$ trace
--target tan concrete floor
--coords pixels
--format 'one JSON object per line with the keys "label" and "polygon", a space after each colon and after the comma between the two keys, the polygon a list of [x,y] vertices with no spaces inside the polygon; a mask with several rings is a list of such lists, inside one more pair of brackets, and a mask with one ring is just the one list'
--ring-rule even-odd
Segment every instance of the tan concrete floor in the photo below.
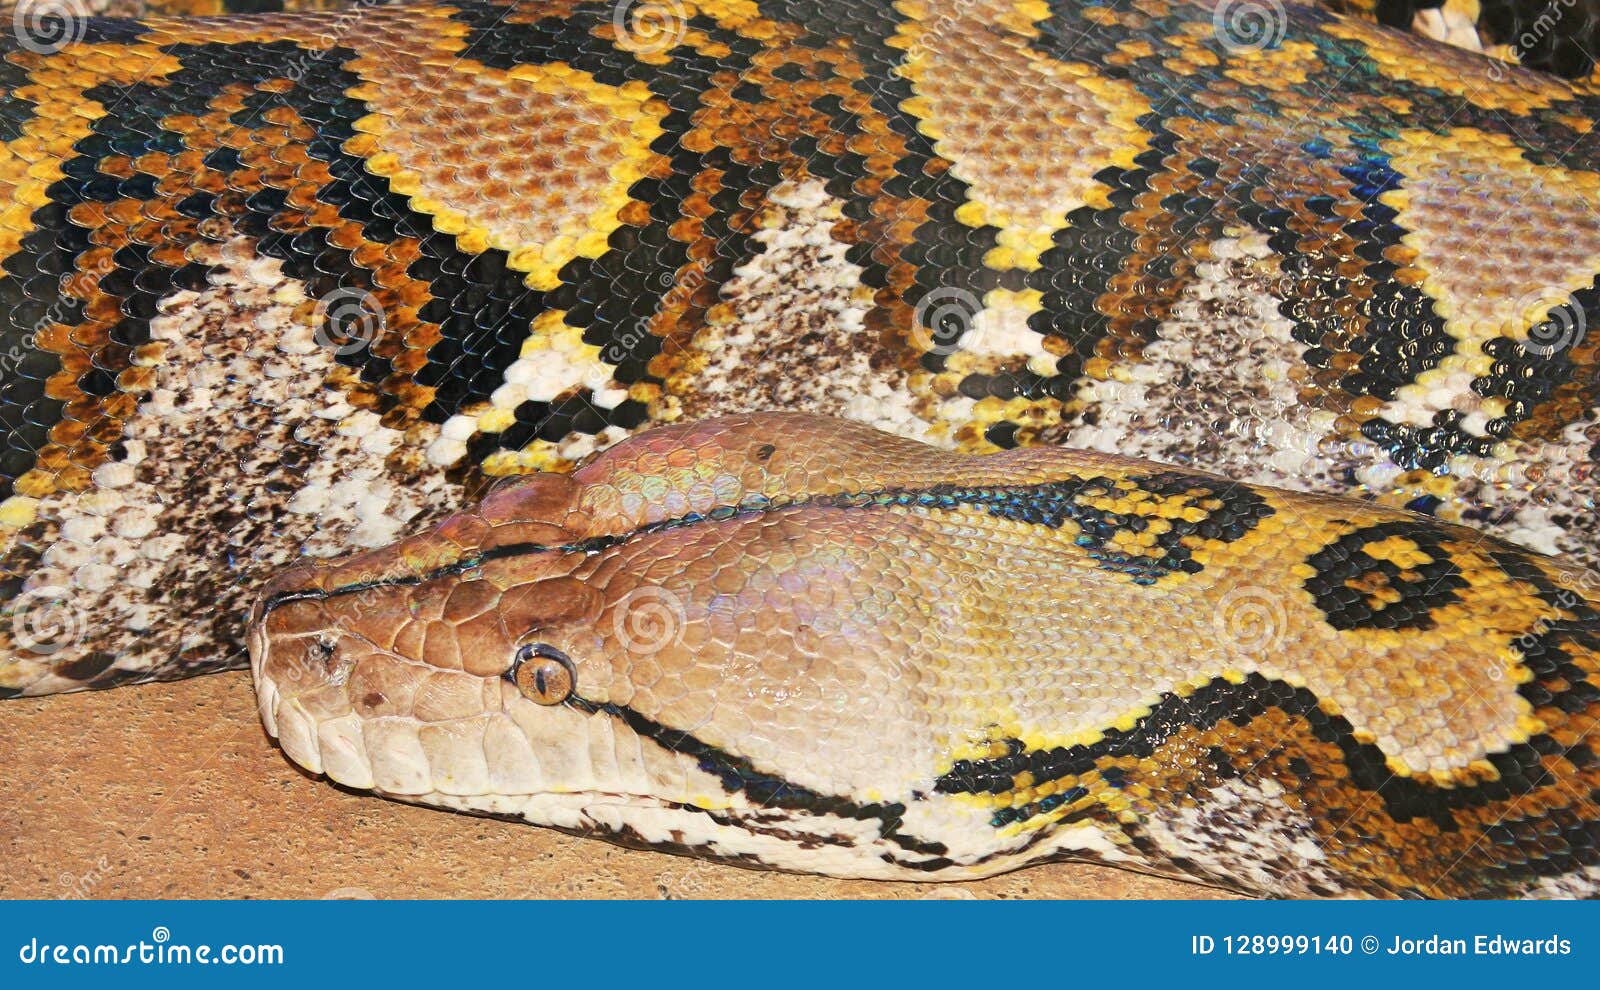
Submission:
{"label": "tan concrete floor", "polygon": [[1226,896],[1210,889],[1087,865],[1057,864],[958,885],[844,881],[752,871],[658,853],[630,850],[525,825],[471,818],[340,791],[295,769],[266,737],[258,722],[248,675],[239,672],[174,683],[0,704],[0,896],[11,898],[322,898],[326,897],[443,898],[699,898],[1178,898]]}

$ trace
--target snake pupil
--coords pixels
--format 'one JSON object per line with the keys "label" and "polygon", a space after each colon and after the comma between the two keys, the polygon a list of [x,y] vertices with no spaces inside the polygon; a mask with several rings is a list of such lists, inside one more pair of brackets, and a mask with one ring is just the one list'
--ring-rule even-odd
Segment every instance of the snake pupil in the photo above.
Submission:
{"label": "snake pupil", "polygon": [[564,653],[546,644],[528,644],[519,648],[513,665],[507,675],[526,698],[540,705],[551,706],[560,704],[570,697],[576,687],[576,672],[571,660]]}

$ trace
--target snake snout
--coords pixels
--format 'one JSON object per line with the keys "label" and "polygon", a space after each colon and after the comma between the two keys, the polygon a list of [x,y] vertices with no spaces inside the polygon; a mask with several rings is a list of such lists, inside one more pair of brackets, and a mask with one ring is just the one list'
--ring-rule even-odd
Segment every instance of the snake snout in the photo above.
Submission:
{"label": "snake snout", "polygon": [[330,609],[324,587],[326,568],[303,564],[280,574],[266,586],[252,609],[247,637],[260,714],[267,732],[277,739],[290,759],[312,773],[325,773],[338,780],[359,785],[368,774],[365,750],[352,744],[359,736],[347,730],[355,724],[346,686],[352,672],[370,648],[348,632],[336,610]]}

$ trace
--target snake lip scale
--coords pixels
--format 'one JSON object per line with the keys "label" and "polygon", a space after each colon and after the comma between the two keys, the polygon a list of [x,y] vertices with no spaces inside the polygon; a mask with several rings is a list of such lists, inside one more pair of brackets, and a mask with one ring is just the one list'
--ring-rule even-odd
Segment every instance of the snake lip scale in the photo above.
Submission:
{"label": "snake lip scale", "polygon": [[[1060,859],[1087,859],[1267,896],[1588,897],[1600,892],[1600,627],[1595,462],[1600,446],[1600,92],[1590,78],[1563,79],[1380,27],[1410,5],[1196,0],[690,0],[456,0],[206,17],[88,17],[57,37],[25,18],[0,44],[0,697],[48,695],[252,667],[262,720],[291,762],[347,788],[763,867],[869,879],[962,880]],[[1527,65],[1584,75],[1577,17],[1525,53]],[[1489,35],[1523,24],[1520,4],[1486,5]]]}

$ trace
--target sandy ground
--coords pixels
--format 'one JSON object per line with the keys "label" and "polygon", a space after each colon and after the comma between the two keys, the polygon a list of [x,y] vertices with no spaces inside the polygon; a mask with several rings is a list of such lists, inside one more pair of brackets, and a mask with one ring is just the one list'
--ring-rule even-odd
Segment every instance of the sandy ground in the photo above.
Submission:
{"label": "sandy ground", "polygon": [[265,736],[257,719],[249,676],[241,673],[96,693],[0,703],[0,849],[0,895],[10,898],[324,898],[328,897],[751,898],[1175,898],[1224,896],[1206,888],[1087,865],[1063,864],[1032,868],[985,881],[955,885],[844,881],[752,871],[658,853],[629,850],[530,826],[471,818],[341,791],[294,768]]}

